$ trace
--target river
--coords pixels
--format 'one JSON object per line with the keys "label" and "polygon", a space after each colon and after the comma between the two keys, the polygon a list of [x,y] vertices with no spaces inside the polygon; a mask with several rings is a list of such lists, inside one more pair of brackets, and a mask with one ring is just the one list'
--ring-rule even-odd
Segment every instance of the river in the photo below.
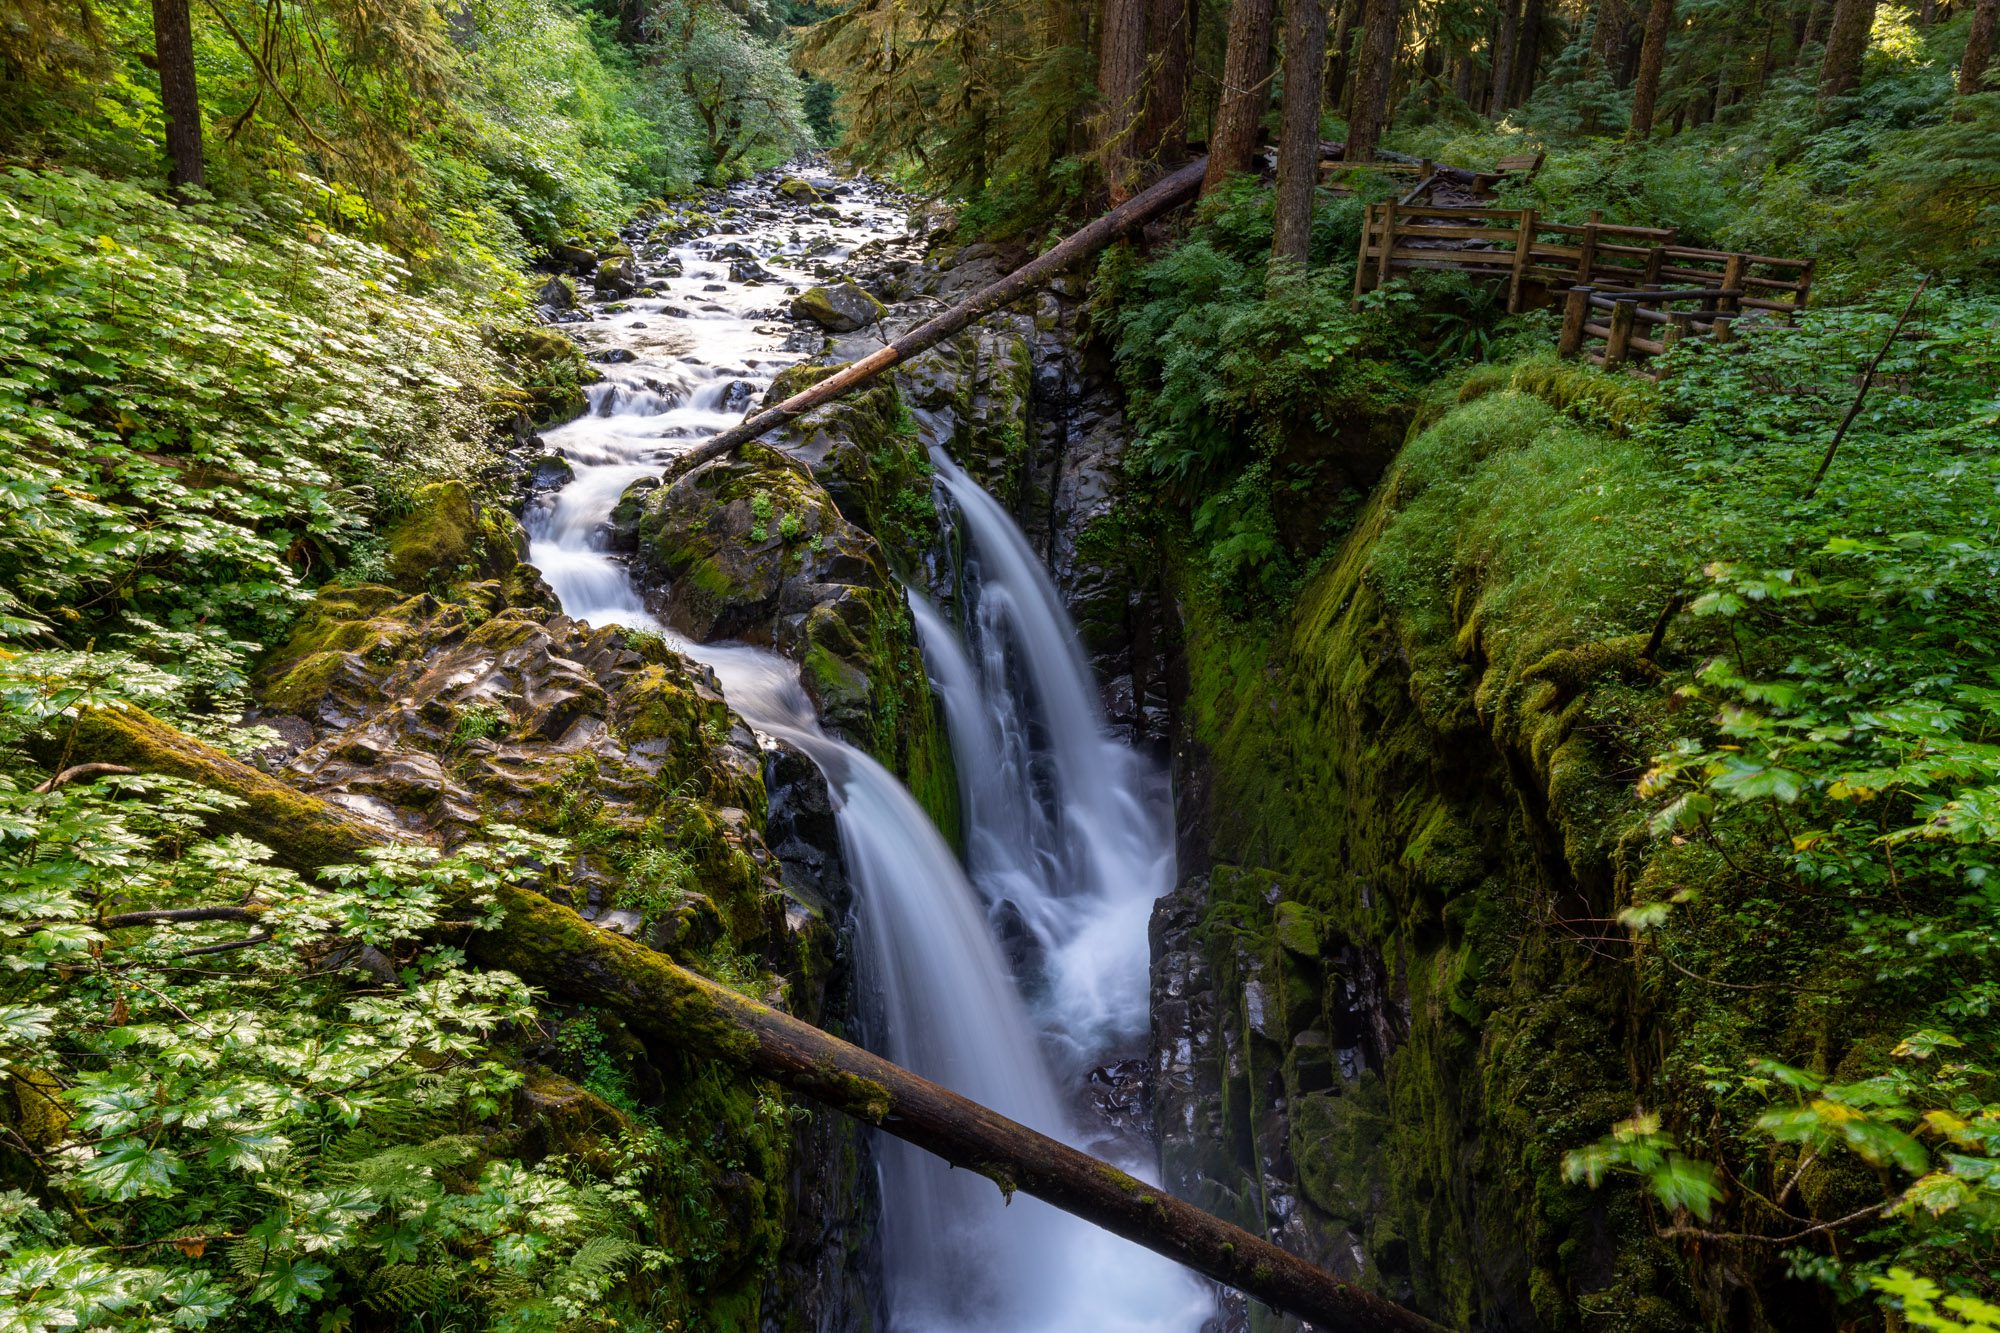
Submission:
{"label": "river", "polygon": [[[887,1057],[1016,1119],[1157,1179],[1147,1150],[1093,1117],[1080,1090],[1092,1070],[1142,1051],[1147,1023],[1147,914],[1173,882],[1170,800],[1161,774],[1110,733],[1074,628],[1046,571],[1007,511],[934,444],[935,486],[963,533],[955,622],[912,593],[927,668],[943,706],[961,783],[965,852],[962,861],[891,772],[822,728],[790,662],[759,646],[692,643],[661,626],[608,546],[607,518],[626,486],[739,419],[780,369],[805,355],[789,321],[773,314],[786,285],[811,286],[810,258],[836,261],[867,241],[903,234],[903,211],[872,185],[844,183],[831,211],[790,202],[763,183],[732,189],[733,229],[635,249],[652,296],[586,308],[588,321],[566,326],[605,365],[586,414],[543,435],[574,477],[524,514],[535,563],[574,619],[654,630],[716,671],[731,706],[762,734],[803,750],[827,774],[855,899],[858,977],[878,1018],[870,1043]],[[1171,1333],[1199,1329],[1215,1310],[1213,1288],[1173,1264],[1022,1195],[1007,1204],[991,1182],[886,1137],[881,1144],[885,1280],[891,1328],[901,1333]],[[768,276],[760,284],[731,277],[730,245],[752,253]],[[1001,927],[1028,933],[1031,948],[1002,952]]]}

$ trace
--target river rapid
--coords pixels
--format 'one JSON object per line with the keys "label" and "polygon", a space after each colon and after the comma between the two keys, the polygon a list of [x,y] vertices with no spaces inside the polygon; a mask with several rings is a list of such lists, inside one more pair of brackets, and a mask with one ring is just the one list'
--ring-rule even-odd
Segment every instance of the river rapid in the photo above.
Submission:
{"label": "river rapid", "polygon": [[[653,630],[716,672],[730,705],[766,738],[804,752],[826,773],[855,900],[854,942],[871,1046],[889,1058],[1018,1120],[1156,1179],[1150,1146],[1094,1114],[1083,1090],[1093,1071],[1142,1053],[1147,1025],[1147,916],[1173,882],[1170,797],[1162,774],[1111,735],[1075,630],[1043,565],[1009,514],[933,442],[937,496],[958,529],[951,618],[911,592],[928,673],[942,703],[961,785],[965,849],[962,861],[891,772],[821,727],[791,662],[759,646],[692,643],[659,623],[609,545],[608,517],[626,487],[742,417],[780,370],[821,347],[817,330],[800,330],[783,313],[788,287],[804,289],[862,245],[904,235],[904,209],[880,188],[805,173],[832,202],[796,202],[761,180],[721,195],[725,230],[635,245],[640,280],[656,294],[586,306],[564,327],[604,369],[584,416],[543,433],[548,451],[567,461],[569,480],[540,494],[524,514],[534,562],[574,619]],[[1024,1196],[1005,1202],[991,1182],[886,1137],[881,1142],[884,1276],[891,1328],[901,1333],[1192,1333],[1215,1314],[1214,1289],[1172,1263]]]}

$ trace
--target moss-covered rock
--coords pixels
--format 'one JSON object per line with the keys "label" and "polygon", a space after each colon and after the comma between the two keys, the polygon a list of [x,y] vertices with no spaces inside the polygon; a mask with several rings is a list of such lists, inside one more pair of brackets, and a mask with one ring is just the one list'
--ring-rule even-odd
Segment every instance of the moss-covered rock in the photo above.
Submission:
{"label": "moss-covered rock", "polygon": [[793,318],[810,322],[833,333],[845,333],[860,330],[878,322],[886,311],[882,303],[856,283],[848,281],[828,286],[815,286],[796,296],[789,307]]}
{"label": "moss-covered rock", "polygon": [[498,507],[479,503],[465,482],[450,480],[423,486],[413,496],[409,510],[385,531],[386,565],[391,581],[403,589],[440,589],[461,580],[504,577],[526,558],[526,537],[516,519]]}

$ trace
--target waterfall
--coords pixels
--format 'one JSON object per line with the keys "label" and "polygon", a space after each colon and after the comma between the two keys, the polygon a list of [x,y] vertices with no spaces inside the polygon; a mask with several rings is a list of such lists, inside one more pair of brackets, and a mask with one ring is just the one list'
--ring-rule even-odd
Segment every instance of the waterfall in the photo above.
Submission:
{"label": "waterfall", "polygon": [[[702,315],[676,321],[676,342],[650,342],[629,332],[666,301],[637,301],[591,322],[609,341],[639,354],[610,368],[619,378],[592,398],[590,412],[544,436],[572,465],[575,479],[526,515],[533,561],[573,618],[665,632],[675,649],[714,668],[732,707],[763,734],[801,749],[826,773],[855,898],[858,971],[879,1022],[872,1045],[888,1058],[1047,1134],[1130,1159],[1135,1145],[1105,1145],[1083,1131],[1067,1094],[1102,1055],[1132,1044],[1146,1022],[1146,910],[1172,872],[1163,804],[1135,754],[1109,740],[1085,663],[1053,587],[1001,507],[942,457],[938,472],[968,522],[974,555],[966,570],[981,621],[966,642],[925,604],[915,605],[965,783],[969,862],[964,867],[914,799],[880,763],[822,730],[791,662],[754,646],[685,642],[655,621],[607,545],[607,519],[623,488],[679,449],[737,419],[719,407],[738,381],[761,391],[775,366],[755,331],[757,293],[732,283],[696,249],[683,248],[669,293],[701,289]],[[1197,1329],[1214,1305],[1208,1287],[1172,1263],[1022,1195],[1006,1201],[993,1183],[892,1139],[882,1143],[885,1260],[891,1327],[899,1333],[1167,1333]],[[1044,952],[1031,997],[1024,995],[993,933],[994,908],[1009,903]],[[886,210],[861,210],[849,228],[887,228]],[[788,281],[781,257],[768,266]]]}

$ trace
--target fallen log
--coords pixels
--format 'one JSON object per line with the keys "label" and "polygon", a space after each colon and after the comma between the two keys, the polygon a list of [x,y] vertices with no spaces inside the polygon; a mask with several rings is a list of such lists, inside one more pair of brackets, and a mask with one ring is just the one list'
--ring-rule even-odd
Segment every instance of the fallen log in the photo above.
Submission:
{"label": "fallen log", "polygon": [[763,410],[671,461],[663,477],[663,485],[788,423],[954,335],[981,318],[1014,303],[1056,275],[1116,239],[1193,198],[1199,190],[1206,159],[1197,159],[1147,188],[1073,234],[1022,267],[977,292],[958,305],[912,329],[881,348],[776,405]]}
{"label": "fallen log", "polygon": [[[570,909],[523,887],[504,886],[497,890],[506,925],[474,936],[465,946],[470,957],[563,997],[613,1008],[637,1032],[677,1047],[726,1062],[771,1080],[995,1181],[1008,1195],[1018,1189],[1319,1327],[1370,1333],[1406,1333],[1438,1326],[1107,1164],[792,1017],[717,984],[639,943],[593,926]],[[139,709],[86,711],[63,746],[65,753],[188,779],[237,798],[242,803],[208,816],[213,830],[243,834],[270,848],[279,862],[303,873],[351,861],[398,834],[209,748]]]}

